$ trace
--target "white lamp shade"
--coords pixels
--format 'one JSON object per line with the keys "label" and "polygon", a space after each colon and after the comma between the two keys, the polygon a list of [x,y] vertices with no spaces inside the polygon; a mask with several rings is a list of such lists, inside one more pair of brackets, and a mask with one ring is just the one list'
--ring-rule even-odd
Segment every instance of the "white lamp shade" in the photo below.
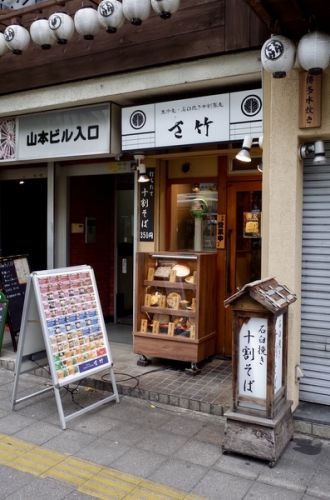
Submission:
{"label": "white lamp shade", "polygon": [[327,162],[326,157],[325,150],[325,146],[323,141],[317,140],[314,144],[314,158],[313,163],[316,164],[324,164]]}
{"label": "white lamp shade", "polygon": [[18,25],[10,25],[5,29],[4,33],[4,37],[7,47],[15,54],[20,54],[28,47],[30,40],[30,35],[27,29],[22,26]]}
{"label": "white lamp shade", "polygon": [[234,157],[240,161],[245,162],[251,162],[250,149],[251,149],[253,138],[249,135],[248,135],[244,137],[242,148],[240,152]]}
{"label": "white lamp shade", "polygon": [[30,34],[32,41],[43,49],[49,49],[57,40],[54,33],[50,28],[47,19],[38,19],[31,24],[30,29]]}
{"label": "white lamp shade", "polygon": [[122,5],[123,3],[123,13],[126,19],[130,21],[133,25],[139,25],[145,20],[149,17],[151,7],[150,0],[123,0]]}
{"label": "white lamp shade", "polygon": [[99,30],[101,25],[99,24],[97,11],[91,7],[84,7],[75,12],[74,18],[74,23],[76,31],[86,39],[88,40],[92,40]]}
{"label": "white lamp shade", "polygon": [[58,43],[64,44],[71,39],[74,33],[74,23],[72,18],[68,14],[59,12],[61,13],[54,13],[49,17],[48,22],[50,28],[56,36]]}
{"label": "white lamp shade", "polygon": [[151,5],[154,11],[158,14],[164,19],[168,19],[175,12],[179,9],[180,4],[180,0],[151,0]]}
{"label": "white lamp shade", "polygon": [[301,67],[312,74],[319,74],[329,66],[330,60],[330,36],[325,33],[314,31],[303,36],[299,42],[297,50],[297,55],[299,63]]}
{"label": "white lamp shade", "polygon": [[2,56],[7,50],[8,52],[8,48],[5,41],[4,34],[2,33],[0,33],[0,56]]}
{"label": "white lamp shade", "polygon": [[104,0],[100,2],[98,7],[97,12],[98,19],[100,24],[106,28],[109,33],[115,32],[123,25],[125,21],[125,16],[124,18],[122,3],[117,0]]}
{"label": "white lamp shade", "polygon": [[295,56],[295,46],[293,42],[284,36],[276,35],[267,40],[263,45],[261,51],[261,59],[262,65],[265,71],[271,72],[274,78],[281,78],[285,77],[287,72],[291,70],[294,64]]}

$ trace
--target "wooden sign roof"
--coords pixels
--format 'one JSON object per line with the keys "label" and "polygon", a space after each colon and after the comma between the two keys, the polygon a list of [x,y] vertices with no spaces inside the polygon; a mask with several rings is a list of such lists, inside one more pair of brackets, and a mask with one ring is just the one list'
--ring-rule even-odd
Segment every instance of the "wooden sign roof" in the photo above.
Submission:
{"label": "wooden sign roof", "polygon": [[272,277],[248,283],[242,287],[239,291],[224,301],[224,306],[228,306],[240,298],[245,294],[249,294],[249,296],[270,311],[274,313],[286,308],[290,304],[296,301],[297,298],[295,294],[288,289],[285,285],[278,283],[274,277]]}

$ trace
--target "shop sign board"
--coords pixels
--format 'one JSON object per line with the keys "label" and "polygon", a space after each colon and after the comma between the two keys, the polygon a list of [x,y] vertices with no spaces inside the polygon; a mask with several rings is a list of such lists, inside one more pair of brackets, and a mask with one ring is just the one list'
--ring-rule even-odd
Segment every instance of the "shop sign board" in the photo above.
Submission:
{"label": "shop sign board", "polygon": [[63,110],[18,117],[18,160],[48,158],[69,157],[96,154],[109,153],[110,149],[110,105],[99,105],[101,106],[79,108],[68,110]]}
{"label": "shop sign board", "polygon": [[266,398],[267,365],[268,325],[267,318],[261,318],[253,317],[243,324],[239,333],[239,358],[238,362],[239,372],[239,396],[246,396],[264,399]]}
{"label": "shop sign board", "polygon": [[119,113],[117,107],[112,104],[107,103],[98,105],[46,112],[21,116],[15,118],[0,120],[0,161],[16,161],[95,156],[119,153]]}
{"label": "shop sign board", "polygon": [[147,174],[151,182],[145,183],[141,183],[139,193],[139,209],[140,214],[139,233],[139,241],[154,241],[154,190],[155,168],[147,168]]}
{"label": "shop sign board", "polygon": [[40,360],[46,359],[49,365],[61,422],[64,429],[66,421],[76,416],[77,412],[65,418],[58,391],[62,387],[78,381],[97,372],[109,369],[113,388],[114,395],[106,398],[103,402],[113,399],[119,400],[112,367],[113,363],[105,325],[93,271],[89,266],[76,266],[67,268],[33,272],[29,277],[24,304],[17,358],[17,370],[14,388],[13,405],[23,400],[16,398],[17,392],[18,378],[20,374],[38,366]]}
{"label": "shop sign board", "polygon": [[243,139],[248,134],[257,137],[262,133],[262,89],[253,89],[255,90],[205,96],[123,108],[122,113],[122,150],[141,150],[166,147],[224,142]]}
{"label": "shop sign board", "polygon": [[299,75],[299,128],[303,129],[310,128],[317,128],[321,126],[321,105],[322,83],[322,75],[313,75],[306,71],[302,71]]}

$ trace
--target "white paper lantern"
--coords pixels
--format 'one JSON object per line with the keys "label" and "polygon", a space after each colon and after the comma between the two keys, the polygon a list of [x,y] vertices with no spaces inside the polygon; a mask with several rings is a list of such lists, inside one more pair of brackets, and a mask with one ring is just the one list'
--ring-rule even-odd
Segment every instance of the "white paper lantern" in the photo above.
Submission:
{"label": "white paper lantern", "polygon": [[294,64],[295,56],[295,46],[293,42],[284,36],[278,35],[273,36],[264,43],[261,50],[261,61],[265,71],[271,72],[274,78],[281,78],[285,77],[287,72],[291,70]]}
{"label": "white paper lantern", "polygon": [[92,40],[97,33],[99,31],[100,27],[98,19],[97,11],[91,7],[84,7],[75,12],[74,18],[74,24],[77,31],[80,34],[87,40]]}
{"label": "white paper lantern", "polygon": [[329,66],[330,62],[330,36],[325,33],[314,31],[303,36],[299,42],[297,50],[297,54],[298,60],[302,68],[312,74],[319,74]]}
{"label": "white paper lantern", "polygon": [[123,0],[122,5],[123,3],[123,13],[126,19],[130,21],[134,25],[139,25],[145,20],[149,17],[151,7],[150,0]]}
{"label": "white paper lantern", "polygon": [[97,11],[98,19],[100,24],[106,28],[107,32],[112,33],[116,32],[125,22],[125,16],[124,18],[122,3],[117,0],[104,0],[100,2]]}
{"label": "white paper lantern", "polygon": [[30,40],[30,35],[28,30],[22,26],[14,24],[7,27],[4,32],[4,37],[7,47],[15,54],[19,55],[28,47]]}
{"label": "white paper lantern", "polygon": [[48,22],[50,28],[56,36],[58,43],[63,44],[67,43],[67,41],[71,39],[74,33],[74,23],[72,18],[68,14],[59,12],[61,13],[54,13],[49,17]]}
{"label": "white paper lantern", "polygon": [[0,33],[0,56],[2,56],[7,50],[8,52],[8,48],[5,41],[4,34],[2,33]]}
{"label": "white paper lantern", "polygon": [[178,10],[180,5],[180,0],[151,0],[151,5],[153,9],[156,13],[160,15],[161,18],[166,19],[170,18],[172,14]]}
{"label": "white paper lantern", "polygon": [[32,41],[43,49],[49,49],[57,41],[56,37],[54,33],[50,28],[47,19],[38,19],[31,24],[30,29],[30,34]]}

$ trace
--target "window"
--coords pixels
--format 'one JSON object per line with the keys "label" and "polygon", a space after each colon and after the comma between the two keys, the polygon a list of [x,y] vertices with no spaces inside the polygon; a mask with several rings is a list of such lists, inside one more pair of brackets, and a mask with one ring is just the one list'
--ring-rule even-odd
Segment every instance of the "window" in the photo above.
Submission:
{"label": "window", "polygon": [[216,227],[218,196],[217,188],[215,183],[202,183],[180,184],[173,184],[171,187],[171,210],[170,251],[189,250],[214,251],[216,248]]}

